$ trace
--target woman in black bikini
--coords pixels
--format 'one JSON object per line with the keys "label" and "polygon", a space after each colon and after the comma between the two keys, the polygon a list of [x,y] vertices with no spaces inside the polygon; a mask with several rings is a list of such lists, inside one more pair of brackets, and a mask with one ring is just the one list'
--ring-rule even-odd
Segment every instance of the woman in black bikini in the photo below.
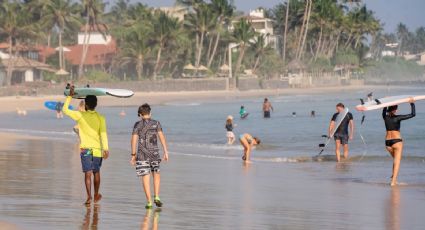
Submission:
{"label": "woman in black bikini", "polygon": [[403,141],[401,138],[400,129],[400,125],[402,120],[406,120],[412,118],[416,115],[415,112],[415,107],[414,100],[412,97],[409,102],[411,106],[411,113],[406,115],[396,115],[398,107],[397,105],[392,106],[383,109],[382,115],[385,122],[386,130],[386,150],[390,153],[394,160],[393,165],[393,170],[391,182],[390,186],[394,186],[397,184],[397,180],[403,148]]}

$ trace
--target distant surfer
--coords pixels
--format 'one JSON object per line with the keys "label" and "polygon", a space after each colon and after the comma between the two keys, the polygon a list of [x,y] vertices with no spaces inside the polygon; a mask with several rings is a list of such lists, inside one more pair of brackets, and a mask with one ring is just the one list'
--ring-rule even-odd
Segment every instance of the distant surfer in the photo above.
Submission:
{"label": "distant surfer", "polygon": [[260,139],[249,134],[245,133],[246,134],[241,134],[239,137],[240,142],[244,149],[244,154],[242,158],[244,162],[249,163],[251,163],[250,158],[252,147],[253,147],[260,144],[261,143]]}
{"label": "distant surfer", "polygon": [[367,96],[367,101],[369,102],[374,100],[373,96],[373,92],[370,92]]}
{"label": "distant surfer", "polygon": [[227,143],[231,145],[232,144],[235,142],[235,136],[233,132],[234,126],[235,126],[233,122],[233,116],[229,115],[226,120],[225,128],[227,132],[226,134],[227,138]]}
{"label": "distant surfer", "polygon": [[292,117],[296,118],[295,117],[297,116],[296,112],[292,112]]}
{"label": "distant surfer", "polygon": [[240,112],[239,113],[241,118],[244,119],[250,114],[246,111],[246,110],[244,106],[242,105],[240,109]]}
{"label": "distant surfer", "polygon": [[397,115],[398,106],[396,105],[388,107],[383,109],[382,114],[385,123],[386,131],[386,140],[385,142],[387,151],[390,153],[393,158],[393,169],[390,186],[394,186],[397,185],[397,179],[399,171],[400,165],[403,149],[403,141],[401,137],[400,131],[401,121],[409,119],[415,117],[416,113],[415,112],[415,107],[414,100],[412,97],[409,102],[411,107],[411,113],[406,115]]}
{"label": "distant surfer", "polygon": [[271,111],[275,110],[274,109],[271,103],[268,99],[269,98],[265,98],[263,104],[263,110],[264,118],[270,118],[271,116]]}
{"label": "distant surfer", "polygon": [[64,104],[62,102],[58,101],[56,104],[55,108],[56,112],[56,115],[57,119],[62,119],[63,117],[62,109]]}
{"label": "distant surfer", "polygon": [[[334,128],[338,128],[334,134],[335,146],[336,144],[335,152],[337,160],[337,162],[340,162],[340,149],[342,145],[344,153],[344,158],[347,159],[348,157],[349,149],[348,145],[348,141],[353,139],[354,133],[354,122],[352,113],[348,112],[340,124],[339,127],[335,127],[335,122],[337,119],[338,115],[344,113],[345,108],[344,104],[340,103],[339,102],[336,106],[337,113],[335,113],[332,117],[329,127],[329,131],[328,136],[330,137],[331,136],[334,129]],[[350,129],[350,131],[347,130]]]}
{"label": "distant surfer", "polygon": [[160,166],[161,158],[159,153],[158,138],[161,143],[164,152],[162,160],[168,161],[168,153],[166,141],[160,122],[152,119],[151,116],[151,108],[148,104],[144,104],[138,108],[138,115],[141,119],[135,123],[132,134],[131,143],[131,157],[130,164],[136,167],[136,173],[141,179],[144,188],[145,194],[147,200],[146,209],[152,209],[152,203],[150,185],[150,176],[153,175],[154,185],[154,199],[153,201],[157,207],[162,207],[163,203],[161,201],[159,196],[160,188]]}
{"label": "distant surfer", "polygon": [[313,119],[316,115],[315,110],[312,110],[310,114],[310,115]]}
{"label": "distant surfer", "polygon": [[79,111],[70,110],[69,105],[74,95],[74,87],[71,85],[69,95],[66,99],[63,109],[64,114],[65,114],[77,122],[79,128],[80,144],[80,153],[82,168],[85,175],[85,183],[87,195],[86,205],[90,205],[92,200],[91,192],[92,174],[94,178],[94,202],[96,203],[101,200],[102,196],[99,192],[100,184],[100,170],[103,159],[107,159],[109,155],[107,134],[105,118],[95,111],[97,104],[97,97],[92,95],[86,96],[85,101],[85,105],[86,111],[83,112]]}

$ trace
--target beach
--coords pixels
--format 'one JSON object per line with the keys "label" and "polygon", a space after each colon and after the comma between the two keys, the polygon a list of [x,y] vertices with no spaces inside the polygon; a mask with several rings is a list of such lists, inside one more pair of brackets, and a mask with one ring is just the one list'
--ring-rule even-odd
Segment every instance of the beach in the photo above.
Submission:
{"label": "beach", "polygon": [[[102,166],[101,202],[88,208],[83,205],[85,194],[78,149],[77,138],[72,132],[73,121],[68,118],[57,120],[53,111],[43,109],[42,101],[64,97],[25,99],[14,100],[20,105],[29,104],[27,117],[17,117],[14,112],[13,99],[2,99],[5,103],[0,118],[0,200],[0,229],[14,228],[21,229],[267,229],[424,229],[425,222],[422,217],[425,210],[425,159],[422,145],[424,137],[425,107],[422,102],[417,102],[417,117],[402,124],[402,131],[406,144],[400,175],[401,186],[391,188],[389,184],[392,162],[383,145],[384,128],[379,111],[367,114],[365,126],[360,126],[361,114],[351,109],[358,103],[358,98],[373,90],[377,96],[392,94],[419,94],[422,89],[413,87],[392,89],[368,88],[301,89],[297,90],[225,93],[221,92],[154,94],[137,94],[131,99],[100,98],[99,111],[107,118],[111,155]],[[165,203],[162,209],[144,210],[145,198],[134,169],[129,165],[130,155],[129,146],[132,127],[137,118],[136,106],[146,101],[153,104],[153,116],[161,122],[169,143],[170,161],[161,164],[161,200]],[[356,124],[356,135],[350,146],[350,160],[336,165],[331,144],[324,154],[319,162],[313,157],[319,152],[317,145],[323,141],[320,136],[325,132],[335,105],[342,100],[353,112]],[[235,116],[236,134],[249,132],[262,138],[262,145],[253,150],[253,164],[242,164],[242,148],[237,144],[230,146],[225,144],[224,120],[228,114]],[[269,97],[275,109],[271,119],[261,118],[261,102],[265,96]],[[251,114],[245,121],[236,117],[240,104],[245,105]],[[128,113],[124,118],[118,115],[121,109]],[[309,116],[311,110],[317,111],[315,119]],[[403,105],[400,112],[409,111]],[[362,142],[359,134],[365,138],[366,143]],[[295,110],[297,117],[291,115]]]}

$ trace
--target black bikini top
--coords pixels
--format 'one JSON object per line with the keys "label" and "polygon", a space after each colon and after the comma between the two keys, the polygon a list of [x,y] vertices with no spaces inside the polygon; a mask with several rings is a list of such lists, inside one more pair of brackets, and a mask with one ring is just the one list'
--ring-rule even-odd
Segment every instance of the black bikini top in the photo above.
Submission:
{"label": "black bikini top", "polygon": [[415,112],[415,105],[414,103],[410,103],[411,107],[411,113],[406,115],[391,115],[387,114],[387,110],[386,106],[383,110],[382,115],[385,122],[386,130],[389,131],[400,131],[400,125],[402,120],[406,120],[415,117],[416,113]]}

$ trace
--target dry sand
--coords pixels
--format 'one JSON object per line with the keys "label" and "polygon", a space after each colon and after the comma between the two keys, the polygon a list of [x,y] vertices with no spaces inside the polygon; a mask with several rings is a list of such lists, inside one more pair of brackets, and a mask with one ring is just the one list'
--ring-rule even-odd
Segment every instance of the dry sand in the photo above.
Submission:
{"label": "dry sand", "polygon": [[[128,99],[123,99],[111,97],[101,97],[99,100],[99,105],[106,106],[137,106],[146,102],[152,104],[160,104],[174,102],[198,101],[207,102],[228,100],[240,98],[262,97],[284,95],[309,94],[316,94],[342,91],[353,90],[371,90],[379,88],[384,88],[387,86],[340,86],[338,87],[304,88],[273,89],[269,90],[235,91],[207,91],[185,92],[160,92],[148,93],[136,92],[134,96]],[[65,96],[59,95],[57,96],[44,96],[30,97],[26,96],[22,97],[0,97],[0,112],[12,112],[18,109],[24,109],[28,111],[35,110],[40,110],[44,108],[44,101],[63,101]],[[74,105],[77,105],[78,101],[74,100]]]}

